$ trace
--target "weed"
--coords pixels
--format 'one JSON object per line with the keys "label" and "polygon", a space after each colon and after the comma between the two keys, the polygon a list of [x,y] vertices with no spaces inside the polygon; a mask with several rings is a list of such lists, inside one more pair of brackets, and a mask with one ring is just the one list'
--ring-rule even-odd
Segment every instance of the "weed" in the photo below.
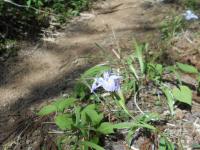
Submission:
{"label": "weed", "polygon": [[194,10],[200,9],[199,8],[199,1],[197,0],[183,0],[183,5],[187,8]]}
{"label": "weed", "polygon": [[185,25],[185,22],[182,16],[173,16],[175,17],[165,19],[162,23],[161,28],[162,39],[164,40],[169,39],[177,35],[180,31],[184,29]]}
{"label": "weed", "polygon": [[[174,150],[175,148],[174,144],[170,141],[168,136],[164,132],[159,130],[153,122],[161,120],[161,116],[157,113],[153,112],[143,112],[136,101],[139,97],[139,93],[152,83],[152,89],[156,89],[156,93],[163,94],[166,98],[168,106],[172,116],[175,114],[174,107],[176,102],[182,103],[191,106],[192,102],[192,91],[185,85],[183,85],[181,81],[177,84],[177,87],[172,87],[163,80],[164,73],[175,75],[178,79],[179,72],[194,74],[198,74],[198,70],[194,67],[186,64],[177,63],[170,67],[166,67],[160,64],[149,62],[144,58],[144,53],[147,48],[147,44],[140,44],[136,43],[135,52],[127,58],[120,60],[122,64],[119,73],[122,79],[119,86],[119,77],[110,79],[112,77],[107,75],[108,71],[115,72],[120,69],[110,67],[109,65],[98,65],[86,71],[81,76],[75,89],[76,94],[72,97],[58,100],[44,107],[39,111],[38,115],[44,116],[45,115],[54,114],[54,122],[62,135],[57,142],[61,150],[62,144],[67,144],[72,149],[81,149],[88,150],[89,148],[98,150],[102,150],[104,149],[100,139],[106,136],[113,135],[122,129],[127,131],[127,135],[126,140],[130,147],[133,144],[135,135],[141,129],[145,129],[145,131],[154,134],[159,135],[157,140],[159,149],[167,149]],[[134,95],[134,103],[139,112],[136,114],[127,108],[126,102],[132,95]],[[109,84],[106,82],[111,82],[112,87],[117,81],[117,90],[109,90],[104,84]],[[92,83],[95,84],[95,88],[91,87]],[[102,80],[96,84],[96,80]],[[55,131],[51,131],[51,133],[56,133]]]}

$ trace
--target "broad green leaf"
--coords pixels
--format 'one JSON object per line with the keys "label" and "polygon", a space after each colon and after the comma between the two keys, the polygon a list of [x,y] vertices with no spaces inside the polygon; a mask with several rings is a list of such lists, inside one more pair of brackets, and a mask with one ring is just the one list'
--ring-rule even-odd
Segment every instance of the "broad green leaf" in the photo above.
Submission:
{"label": "broad green leaf", "polygon": [[97,134],[97,136],[92,137],[91,142],[97,144],[99,143],[100,138]]}
{"label": "broad green leaf", "polygon": [[175,66],[174,65],[172,66],[168,66],[164,68],[167,72],[174,72],[175,70]]}
{"label": "broad green leaf", "polygon": [[178,88],[174,88],[173,91],[173,95],[175,99],[179,101],[187,104],[191,106],[192,102],[192,91],[186,86],[181,86]]}
{"label": "broad green leaf", "polygon": [[160,139],[159,146],[159,150],[167,150],[167,146],[164,138],[162,136]]}
{"label": "broad green leaf", "polygon": [[102,73],[111,69],[109,66],[103,65],[99,65],[95,66],[91,68],[82,74],[81,79],[92,77],[94,77],[99,74]]}
{"label": "broad green leaf", "polygon": [[90,119],[92,123],[93,126],[94,124],[94,126],[99,124],[103,118],[103,114],[98,114],[95,110],[89,109],[85,111],[87,115]]}
{"label": "broad green leaf", "polygon": [[174,115],[174,105],[175,103],[172,92],[168,89],[170,88],[164,87],[163,86],[162,90],[167,99],[168,104],[171,114]]}
{"label": "broad green leaf", "polygon": [[87,94],[90,93],[90,89],[83,83],[80,81],[76,83],[74,89],[74,97],[81,99],[81,100],[84,99]]}
{"label": "broad green leaf", "polygon": [[179,63],[177,61],[176,65],[177,63],[178,68],[182,71],[186,73],[197,74],[198,72],[197,68],[196,68],[193,66],[187,64]]}
{"label": "broad green leaf", "polygon": [[114,132],[113,128],[114,130],[113,126],[114,127],[112,123],[106,122],[105,122],[101,124],[97,130],[99,132],[106,135],[109,134],[114,133]]}
{"label": "broad green leaf", "polygon": [[55,117],[55,122],[58,127],[62,130],[71,129],[71,126],[73,123],[72,119],[69,115],[65,114],[61,114]]}
{"label": "broad green leaf", "polygon": [[166,138],[162,137],[161,136],[159,143],[159,150],[175,150],[174,144],[167,140]]}
{"label": "broad green leaf", "polygon": [[160,64],[156,64],[155,66],[156,72],[160,75],[162,75],[163,71],[163,66]]}
{"label": "broad green leaf", "polygon": [[86,107],[81,111],[81,122],[82,124],[86,124],[87,122],[86,112],[89,110],[95,110],[96,106],[95,104],[91,104]]}
{"label": "broad green leaf", "polygon": [[65,109],[72,105],[73,105],[76,100],[77,99],[72,98],[68,98],[66,99],[62,99],[58,100],[53,103],[57,108],[58,111],[63,112],[64,110]]}
{"label": "broad green leaf", "polygon": [[81,142],[82,145],[89,147],[96,150],[106,150],[104,148],[92,142],[88,141]]}
{"label": "broad green leaf", "polygon": [[49,114],[57,111],[57,110],[56,106],[52,105],[46,105],[48,106],[44,106],[38,113],[38,115],[45,116],[43,115],[48,115]]}
{"label": "broad green leaf", "polygon": [[160,78],[163,72],[163,66],[161,64],[157,64],[149,63],[147,65],[147,74],[150,79],[154,79],[159,77]]}

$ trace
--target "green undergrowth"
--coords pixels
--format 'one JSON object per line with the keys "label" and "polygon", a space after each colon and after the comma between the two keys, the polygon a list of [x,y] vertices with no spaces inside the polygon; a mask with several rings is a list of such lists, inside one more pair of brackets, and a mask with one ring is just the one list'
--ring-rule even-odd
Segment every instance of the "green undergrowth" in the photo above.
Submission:
{"label": "green undergrowth", "polygon": [[195,10],[199,10],[200,3],[199,0],[183,0],[181,1],[183,6],[189,9]]}
{"label": "green undergrowth", "polygon": [[[7,42],[8,44],[11,40],[14,41],[23,40],[32,42],[41,38],[42,30],[45,28],[47,28],[54,23],[62,25],[62,24],[67,22],[71,17],[79,15],[81,11],[89,9],[93,0],[56,0],[24,0],[20,1],[16,0],[4,0],[0,2],[0,21],[1,19],[0,28],[0,55],[7,52],[4,47],[7,47]],[[11,49],[7,51],[13,51]],[[59,28],[59,26],[56,27]]]}
{"label": "green undergrowth", "polygon": [[164,40],[168,40],[176,36],[177,36],[177,34],[183,31],[186,27],[187,23],[184,19],[183,16],[179,15],[174,15],[171,17],[169,17],[163,20],[161,25],[161,29],[162,39]]}
{"label": "green undergrowth", "polygon": [[[180,104],[191,107],[192,105],[192,90],[181,81],[180,74],[193,74],[199,82],[199,71],[193,66],[181,63],[178,62],[171,66],[166,66],[147,59],[145,54],[148,50],[148,44],[140,44],[136,43],[134,49],[134,53],[124,58],[118,57],[117,61],[111,63],[98,65],[91,68],[83,73],[77,82],[73,93],[69,97],[59,99],[43,107],[37,114],[41,116],[51,115],[56,128],[50,128],[50,133],[56,133],[58,134],[56,142],[59,150],[66,149],[66,144],[69,149],[76,150],[80,149],[87,150],[93,149],[98,150],[104,150],[104,144],[106,139],[113,139],[110,137],[118,137],[118,135],[125,131],[124,139],[129,147],[133,146],[136,140],[135,136],[142,131],[142,135],[153,135],[157,138],[150,142],[160,150],[173,150],[182,146],[171,140],[169,135],[164,131],[160,129],[157,125],[165,120],[174,118],[175,112],[175,107]],[[157,112],[146,111],[141,109],[138,103],[141,97],[141,92],[148,91],[149,87],[151,92],[148,94],[156,96],[155,103],[159,100],[168,105],[169,115],[171,116],[164,116]],[[106,87],[99,88],[94,91],[90,91],[95,78],[101,79],[105,72],[111,72],[116,74],[121,77],[120,84],[120,89],[112,92],[106,90]],[[126,106],[129,101],[134,102],[134,108],[131,109]],[[174,77],[172,80],[166,78],[166,75]],[[120,57],[120,53],[114,52]],[[110,85],[112,80],[108,80]],[[200,88],[197,87],[196,90]]]}

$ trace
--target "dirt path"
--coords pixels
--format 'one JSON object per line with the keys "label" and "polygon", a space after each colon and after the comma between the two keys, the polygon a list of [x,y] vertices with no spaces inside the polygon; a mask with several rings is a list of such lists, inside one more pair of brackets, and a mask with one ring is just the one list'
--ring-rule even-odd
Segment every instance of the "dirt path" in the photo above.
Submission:
{"label": "dirt path", "polygon": [[148,38],[152,38],[163,17],[172,10],[171,6],[155,2],[156,1],[130,0],[108,0],[101,3],[96,3],[93,11],[82,13],[82,15],[74,19],[59,36],[52,41],[46,41],[37,45],[31,46],[21,50],[20,51],[18,56],[0,64],[0,108],[1,112],[0,121],[0,141],[4,139],[9,132],[9,130],[5,131],[5,122],[7,122],[11,128],[15,121],[8,116],[9,113],[29,107],[32,102],[38,102],[41,100],[54,98],[59,95],[63,91],[67,90],[73,82],[73,79],[79,75],[85,69],[101,60],[99,56],[100,52],[99,48],[96,47],[95,43],[97,43],[108,49],[108,53],[115,46],[112,31],[114,31],[117,39],[122,47],[128,50],[131,46],[130,44],[133,38],[138,38],[144,40],[148,40]]}

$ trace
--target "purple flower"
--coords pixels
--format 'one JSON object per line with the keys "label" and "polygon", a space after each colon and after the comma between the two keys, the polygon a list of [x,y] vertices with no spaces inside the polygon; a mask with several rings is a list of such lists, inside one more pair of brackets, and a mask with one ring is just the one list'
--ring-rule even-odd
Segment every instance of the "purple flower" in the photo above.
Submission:
{"label": "purple flower", "polygon": [[185,19],[189,21],[190,20],[195,20],[200,18],[191,11],[192,10],[188,10],[183,14],[185,17]]}
{"label": "purple flower", "polygon": [[95,92],[93,91],[100,87],[101,87],[105,88],[103,89],[109,92],[111,92],[118,91],[120,88],[120,84],[121,76],[115,75],[116,74],[112,74],[109,72],[104,72],[103,77],[95,78],[93,83],[92,85],[91,92]]}

